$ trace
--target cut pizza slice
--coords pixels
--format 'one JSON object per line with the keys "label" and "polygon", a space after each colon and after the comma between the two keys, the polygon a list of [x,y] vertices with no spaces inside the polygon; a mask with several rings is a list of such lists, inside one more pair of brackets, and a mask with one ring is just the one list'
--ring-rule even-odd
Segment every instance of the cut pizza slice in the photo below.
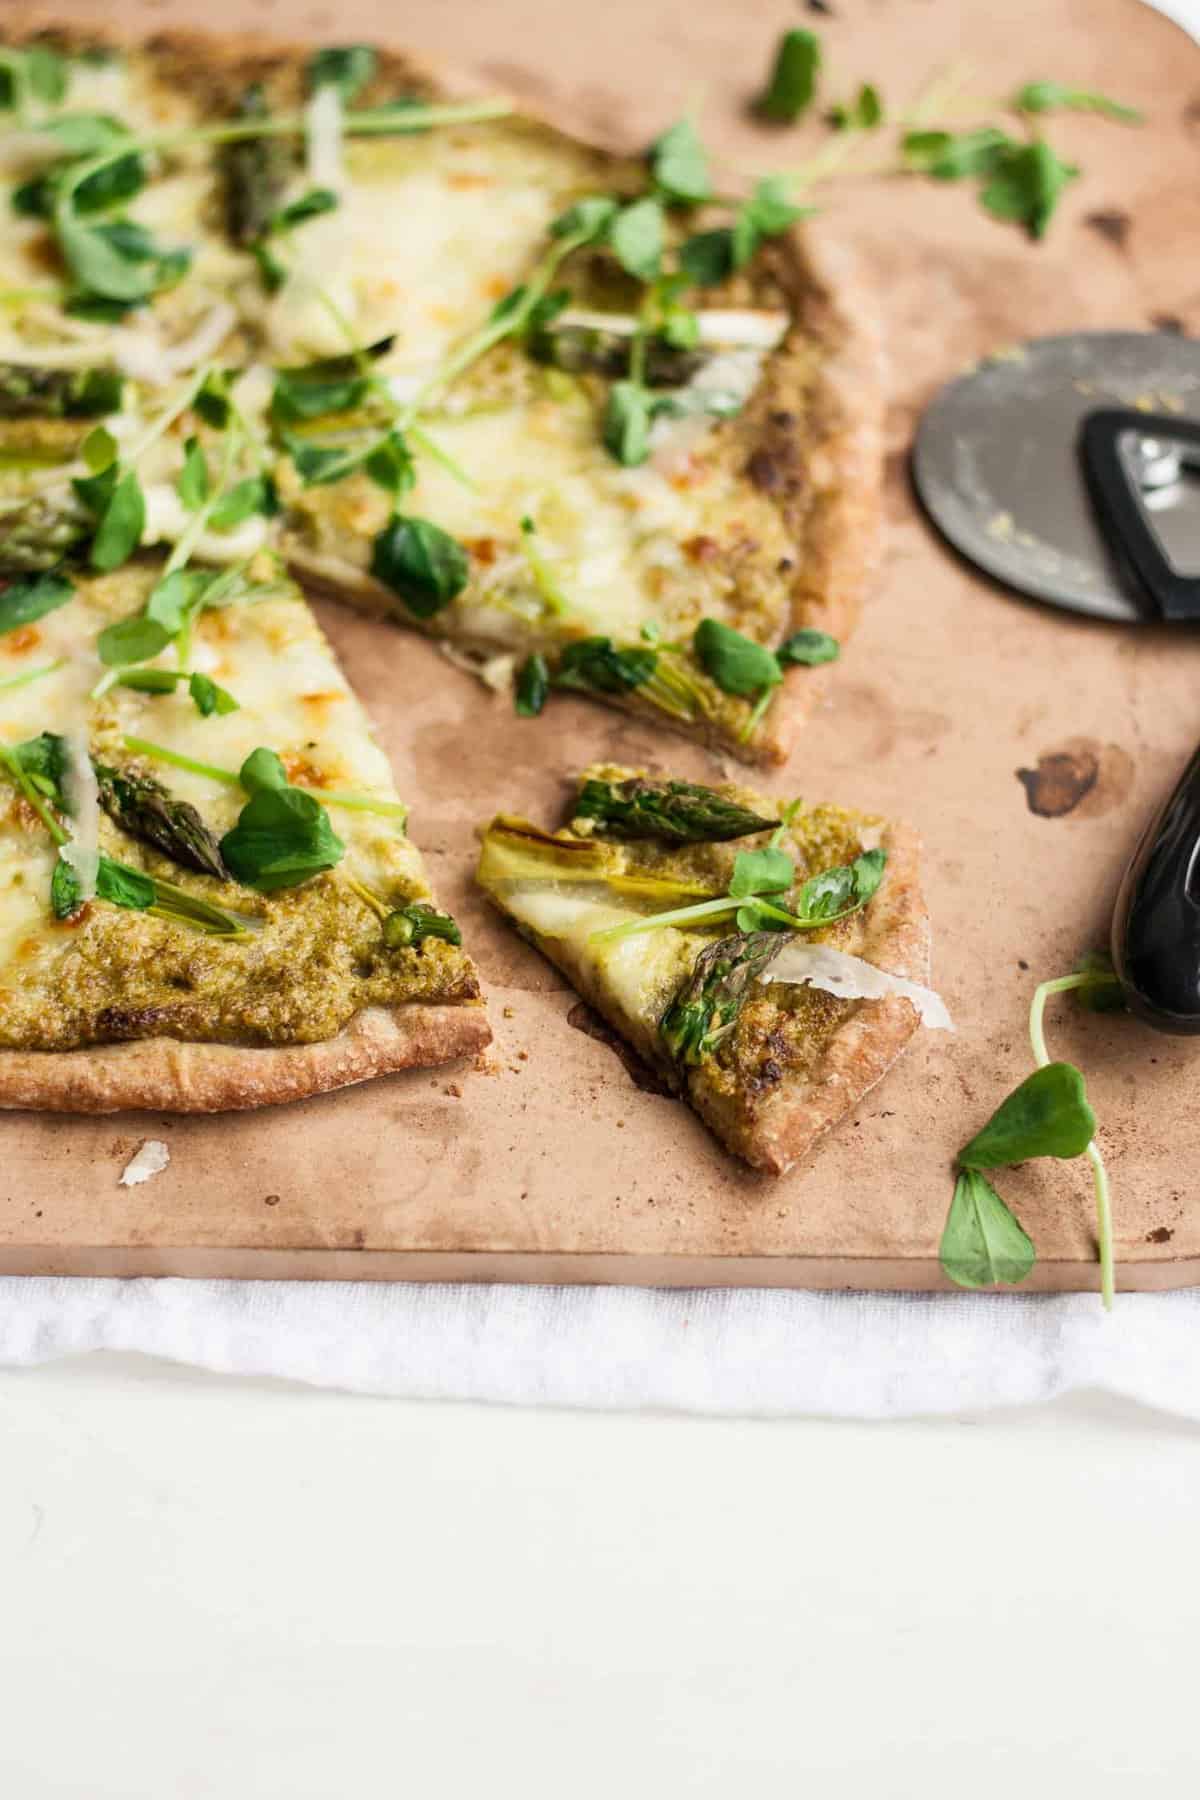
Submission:
{"label": "cut pizza slice", "polygon": [[583,773],[569,826],[551,833],[519,817],[499,816],[484,830],[477,879],[493,903],[562,971],[582,996],[695,1108],[726,1146],[758,1169],[781,1174],[800,1158],[881,1078],[921,1024],[949,1026],[945,1007],[927,987],[930,937],[918,880],[918,843],[909,828],[829,805],[780,804],[732,783],[707,787],[604,764]]}
{"label": "cut pizza slice", "polygon": [[645,158],[607,156],[493,98],[460,98],[412,60],[360,45],[308,53],[188,38],[123,49],[81,32],[31,44],[10,27],[17,48],[0,61],[0,157],[15,215],[0,247],[5,322],[0,337],[0,577],[74,557],[106,570],[142,546],[192,542],[206,558],[231,559],[271,542],[306,583],[429,636],[532,716],[558,691],[589,695],[752,761],[781,761],[854,620],[875,559],[880,467],[880,383],[869,313],[852,277],[813,256],[780,184],[762,183],[734,210],[715,197],[703,147],[686,123],[667,130]]}
{"label": "cut pizza slice", "polygon": [[100,1112],[134,1108],[208,1112],[291,1100],[384,1073],[472,1054],[490,1040],[476,975],[453,918],[436,906],[386,760],[304,600],[272,551],[222,569],[135,561],[108,575],[31,574],[0,590],[0,1106]]}

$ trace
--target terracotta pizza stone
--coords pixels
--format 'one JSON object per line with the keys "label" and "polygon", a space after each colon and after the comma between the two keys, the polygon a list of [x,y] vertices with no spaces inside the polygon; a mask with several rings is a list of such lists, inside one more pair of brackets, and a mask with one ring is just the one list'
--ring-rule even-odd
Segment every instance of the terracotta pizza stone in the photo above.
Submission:
{"label": "terracotta pizza stone", "polygon": [[[934,979],[959,1025],[956,1036],[926,1033],[809,1165],[780,1180],[751,1175],[727,1158],[685,1108],[637,1083],[548,965],[502,925],[470,887],[474,824],[502,808],[553,817],[569,770],[596,759],[664,765],[701,779],[714,768],[704,754],[581,702],[560,701],[538,723],[520,722],[419,640],[321,604],[320,615],[381,732],[440,895],[462,921],[488,991],[496,1043],[477,1065],[400,1076],[293,1107],[215,1119],[11,1117],[0,1120],[0,1268],[11,1270],[925,1287],[940,1284],[935,1251],[951,1187],[950,1156],[1030,1065],[1024,1025],[1031,986],[1104,940],[1114,888],[1137,832],[1196,741],[1198,648],[1186,634],[1104,627],[1023,602],[985,584],[939,546],[913,510],[904,457],[917,413],[938,386],[984,351],[1029,336],[1087,326],[1200,331],[1200,182],[1200,53],[1178,28],[1131,0],[1029,0],[1004,8],[845,3],[821,28],[834,88],[872,77],[897,101],[951,56],[968,56],[992,92],[1044,75],[1112,91],[1151,115],[1137,132],[1066,118],[1054,136],[1086,169],[1042,248],[981,217],[967,191],[868,182],[845,191],[820,227],[851,249],[881,309],[891,357],[889,531],[881,586],[776,788],[907,818],[926,840],[925,888],[935,925]],[[392,29],[599,137],[636,145],[704,90],[707,132],[747,169],[787,167],[807,154],[806,131],[766,133],[743,117],[778,31],[804,17],[792,5],[750,10],[729,0],[613,0],[584,14],[548,0],[410,0]],[[1200,1045],[1057,1005],[1048,1020],[1052,1048],[1086,1067],[1112,1176],[1123,1282],[1152,1288],[1200,1279]],[[1002,1184],[1041,1249],[1034,1287],[1095,1286],[1089,1183],[1083,1163],[1016,1170]],[[205,26],[343,41],[379,33],[383,18],[368,0],[331,6],[208,0]],[[150,33],[199,20],[187,4],[125,0],[120,23]],[[169,1143],[170,1167],[143,1187],[118,1186],[127,1158],[149,1136]],[[1062,758],[1097,772],[1073,804]],[[79,2],[57,16],[110,21],[111,5]],[[1041,766],[1056,804],[1035,809]]]}

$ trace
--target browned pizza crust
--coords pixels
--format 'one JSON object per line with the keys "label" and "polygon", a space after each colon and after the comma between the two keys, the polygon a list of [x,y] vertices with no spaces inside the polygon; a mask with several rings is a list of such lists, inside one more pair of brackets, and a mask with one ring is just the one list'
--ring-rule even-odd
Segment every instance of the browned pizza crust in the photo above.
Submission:
{"label": "browned pizza crust", "polygon": [[475,1054],[487,1046],[492,1036],[482,1005],[411,1004],[392,1008],[372,1007],[359,1012],[337,1036],[323,1042],[262,1048],[188,1042],[159,1038],[62,1052],[0,1051],[0,1108],[102,1113],[137,1109],[173,1112],[217,1112],[290,1102],[410,1068],[439,1064]]}
{"label": "browned pizza crust", "polygon": [[[815,1075],[810,1080],[784,1077],[778,1084],[752,1091],[742,1086],[731,1095],[721,1092],[702,1065],[690,1078],[688,1098],[722,1142],[757,1168],[778,1175],[811,1152],[821,1138],[848,1114],[889,1069],[918,1029],[921,1021],[910,1000],[893,995],[883,1000],[859,1002],[831,1037]],[[866,938],[859,955],[885,971],[924,984],[929,980],[930,924],[918,881],[919,839],[909,826],[893,825],[885,833],[881,843],[888,852],[887,878],[866,910]]]}

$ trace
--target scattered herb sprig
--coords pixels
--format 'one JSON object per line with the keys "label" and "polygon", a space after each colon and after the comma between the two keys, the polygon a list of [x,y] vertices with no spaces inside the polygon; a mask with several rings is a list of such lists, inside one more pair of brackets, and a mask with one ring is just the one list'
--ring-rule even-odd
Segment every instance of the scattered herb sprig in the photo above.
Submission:
{"label": "scattered herb sprig", "polygon": [[[851,101],[834,104],[827,117],[836,137],[805,166],[782,179],[784,193],[795,195],[841,173],[902,173],[942,181],[974,180],[982,206],[995,218],[1019,224],[1033,239],[1044,236],[1062,194],[1081,172],[1048,142],[1043,122],[1049,114],[1064,111],[1089,113],[1114,122],[1136,125],[1143,117],[1136,109],[1097,93],[1048,80],[1027,81],[1003,100],[978,104],[979,122],[962,131],[939,123],[950,101],[945,82],[936,83],[918,101],[891,117],[876,84],[863,82]],[[762,118],[780,125],[792,125],[809,111],[817,95],[823,60],[819,39],[811,31],[791,30],[780,39],[757,110]],[[877,145],[884,127],[896,129],[896,145],[881,157]],[[965,102],[957,96],[952,110],[960,116]]]}
{"label": "scattered herb sprig", "polygon": [[1045,1004],[1051,995],[1074,990],[1079,1003],[1090,1010],[1114,1010],[1124,1006],[1120,986],[1107,958],[1092,955],[1074,973],[1038,984],[1031,1003],[1029,1029],[1036,1069],[1001,1104],[992,1117],[958,1154],[956,1185],[939,1248],[943,1272],[958,1285],[973,1288],[1024,1281],[1034,1265],[1037,1253],[1031,1239],[983,1172],[1045,1156],[1067,1159],[1085,1155],[1093,1167],[1102,1296],[1106,1308],[1112,1308],[1115,1288],[1111,1204],[1107,1172],[1095,1135],[1096,1119],[1086,1095],[1083,1075],[1073,1064],[1051,1061],[1046,1045],[1043,1024]]}

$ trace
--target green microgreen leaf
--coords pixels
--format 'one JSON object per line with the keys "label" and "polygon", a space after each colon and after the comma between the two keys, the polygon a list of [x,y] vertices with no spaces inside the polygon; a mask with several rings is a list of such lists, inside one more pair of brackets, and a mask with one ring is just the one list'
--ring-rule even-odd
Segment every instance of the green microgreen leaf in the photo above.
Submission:
{"label": "green microgreen leaf", "polygon": [[630,274],[643,281],[651,281],[659,274],[664,246],[664,221],[662,204],[656,197],[647,196],[623,207],[612,221],[609,228],[609,243],[618,261]]}
{"label": "green microgreen leaf", "polygon": [[260,474],[244,478],[233,485],[214,505],[208,517],[208,525],[217,532],[230,531],[254,515],[273,516],[278,510],[278,503],[272,478]]}
{"label": "green microgreen leaf", "polygon": [[1019,222],[1035,240],[1043,237],[1063,191],[1080,173],[1077,166],[1064,162],[1044,140],[1037,141],[1002,154],[980,196],[983,207],[997,218]]}
{"label": "green microgreen leaf", "polygon": [[325,365],[318,364],[309,369],[281,369],[276,372],[272,401],[272,414],[281,423],[298,423],[336,413],[351,411],[361,405],[369,390],[369,378],[352,367],[348,372],[325,374],[320,372]]}
{"label": "green microgreen leaf", "polygon": [[963,1169],[958,1176],[939,1251],[940,1264],[947,1277],[960,1286],[976,1289],[1001,1283],[1013,1285],[1025,1279],[1035,1263],[1035,1247],[1023,1228],[987,1179],[976,1170]]}
{"label": "green microgreen leaf", "polygon": [[871,899],[881,883],[887,860],[887,852],[878,848],[864,852],[849,865],[839,865],[809,878],[800,889],[795,909],[797,918],[802,924],[811,925],[830,922],[857,910]]}
{"label": "green microgreen leaf", "polygon": [[759,850],[744,850],[737,853],[728,889],[729,895],[736,899],[745,899],[755,895],[786,892],[794,884],[796,873],[794,862],[782,849],[766,848]]}
{"label": "green microgreen leaf", "polygon": [[730,227],[718,227],[692,235],[684,242],[679,251],[680,268],[692,284],[699,286],[716,285],[725,280],[734,269],[734,233]]}
{"label": "green microgreen leaf", "polygon": [[71,582],[55,574],[37,574],[16,578],[0,590],[0,636],[36,621],[65,604],[74,597],[75,590]]}
{"label": "green microgreen leaf", "polygon": [[80,454],[87,467],[95,473],[99,473],[116,463],[118,455],[118,444],[112,434],[103,426],[97,426],[88,433],[80,447]]}
{"label": "green microgreen leaf", "polygon": [[318,187],[309,190],[277,211],[268,222],[267,231],[272,234],[288,232],[306,222],[336,209],[339,204],[337,193],[327,188]]}
{"label": "green microgreen leaf", "polygon": [[739,207],[736,214],[729,245],[730,267],[740,270],[749,263],[765,239],[782,234],[813,209],[792,204],[786,181],[778,177],[765,177],[757,183],[750,198]]}
{"label": "green microgreen leaf", "polygon": [[1019,89],[1012,102],[1015,111],[1033,114],[1040,114],[1058,110],[1069,110],[1096,113],[1118,122],[1140,124],[1145,117],[1139,110],[1120,103],[1102,94],[1068,86],[1054,81],[1033,81]]}
{"label": "green microgreen leaf", "polygon": [[791,29],[784,33],[778,45],[767,87],[758,102],[757,109],[762,117],[776,123],[795,123],[809,107],[815,94],[821,63],[820,41],[813,32],[801,29]]}
{"label": "green microgreen leaf", "polygon": [[403,435],[399,430],[392,429],[367,452],[364,461],[365,473],[380,487],[393,496],[402,496],[416,485],[416,474],[414,462]]}
{"label": "green microgreen leaf", "polygon": [[614,383],[610,389],[606,406],[602,430],[603,445],[622,466],[634,467],[645,462],[649,454],[649,435],[653,403],[650,394],[639,382],[622,380]]}
{"label": "green microgreen leaf", "polygon": [[186,621],[195,609],[204,591],[214,579],[210,573],[188,569],[178,569],[165,576],[151,591],[144,609],[146,618],[158,624],[171,638],[182,630]]}
{"label": "green microgreen leaf", "polygon": [[803,628],[789,636],[775,651],[777,661],[783,666],[816,666],[837,660],[840,653],[840,646],[837,640],[827,633],[811,628]]}
{"label": "green microgreen leaf", "polygon": [[192,400],[192,408],[205,423],[218,430],[225,430],[231,421],[232,403],[230,391],[232,378],[231,372],[217,369],[207,374]]}
{"label": "green microgreen leaf", "polygon": [[297,788],[260,785],[243,808],[236,825],[220,842],[221,857],[237,880],[266,894],[295,886],[336,865],[345,853],[345,846],[334,832],[324,808],[309,794]]}
{"label": "green microgreen leaf", "polygon": [[123,668],[130,665],[149,661],[162,652],[171,640],[171,635],[162,624],[142,612],[105,628],[97,638],[97,651],[101,661],[109,668]]}
{"label": "green microgreen leaf", "polygon": [[550,232],[555,238],[576,237],[593,240],[606,234],[618,210],[619,203],[610,196],[588,196],[577,201],[551,223]]}
{"label": "green microgreen leaf", "polygon": [[673,125],[655,140],[650,153],[651,167],[655,183],[668,199],[686,204],[697,204],[712,196],[707,153],[690,118],[684,118]]}
{"label": "green microgreen leaf", "polygon": [[374,577],[400,596],[409,611],[419,618],[431,618],[444,609],[465,587],[469,578],[469,561],[461,545],[441,528],[424,519],[396,515],[373,540],[371,571]]}
{"label": "green microgreen leaf", "polygon": [[944,182],[992,174],[1008,154],[1021,147],[1016,141],[999,128],[988,126],[956,134],[941,130],[917,130],[906,133],[901,142],[902,155],[906,165],[913,170]]}
{"label": "green microgreen leaf", "polygon": [[183,465],[177,480],[177,489],[184,506],[190,511],[196,512],[208,498],[210,490],[209,470],[204,451],[197,438],[193,436],[185,440]]}
{"label": "green microgreen leaf", "polygon": [[1082,1073],[1070,1063],[1052,1062],[1035,1071],[1009,1095],[978,1134],[961,1150],[957,1159],[961,1168],[978,1170],[1004,1166],[1043,1156],[1071,1159],[1084,1153],[1095,1133],[1096,1118],[1087,1100]]}
{"label": "green microgreen leaf", "polygon": [[696,628],[693,638],[693,650],[700,665],[722,691],[745,698],[755,698],[781,681],[782,675],[775,653],[716,619],[703,619]]}
{"label": "green microgreen leaf", "polygon": [[831,124],[835,130],[858,130],[863,131],[875,129],[883,122],[884,110],[879,90],[872,84],[864,82],[851,102],[834,106],[829,115]]}
{"label": "green microgreen leaf", "polygon": [[[144,495],[136,474],[131,470],[117,480],[100,514],[90,553],[91,566],[98,571],[107,572],[123,564],[139,545],[145,525],[146,511]],[[77,493],[84,484],[82,480],[75,483]],[[103,480],[104,475],[92,479]]]}
{"label": "green microgreen leaf", "polygon": [[550,680],[548,665],[542,655],[535,653],[525,659],[517,673],[514,694],[514,709],[517,715],[524,718],[536,717],[542,712],[549,694]]}
{"label": "green microgreen leaf", "polygon": [[612,694],[627,693],[651,681],[658,664],[658,652],[647,648],[616,649],[610,637],[597,636],[578,640],[566,646],[560,656],[553,680],[555,686]]}
{"label": "green microgreen leaf", "polygon": [[337,85],[344,102],[349,102],[374,77],[379,56],[373,46],[362,44],[326,47],[315,52],[307,64],[306,73],[309,87],[313,90],[326,85]]}
{"label": "green microgreen leaf", "polygon": [[1074,989],[1075,1000],[1082,1009],[1099,1013],[1125,1010],[1126,1003],[1122,986],[1115,972],[1111,957],[1105,952],[1089,951],[1077,963],[1075,972],[1086,979]]}
{"label": "green microgreen leaf", "polygon": [[197,710],[202,717],[225,716],[240,709],[235,697],[204,673],[196,671],[188,677],[189,694]]}
{"label": "green microgreen leaf", "polygon": [[266,747],[259,747],[246,758],[238,773],[238,780],[247,793],[253,794],[263,790],[282,790],[288,786],[288,778],[283,764],[277,753]]}

